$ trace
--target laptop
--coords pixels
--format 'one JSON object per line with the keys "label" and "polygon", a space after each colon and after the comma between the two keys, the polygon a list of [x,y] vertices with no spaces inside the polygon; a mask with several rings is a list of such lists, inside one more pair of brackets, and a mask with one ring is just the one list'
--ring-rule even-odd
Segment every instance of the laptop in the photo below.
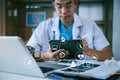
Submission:
{"label": "laptop", "polygon": [[24,44],[21,38],[16,36],[0,36],[0,72],[5,72],[10,73],[23,75],[37,77],[44,78],[48,77],[46,76],[52,72],[52,71],[47,72],[43,73],[41,69],[40,69],[38,65],[32,56],[29,51]]}

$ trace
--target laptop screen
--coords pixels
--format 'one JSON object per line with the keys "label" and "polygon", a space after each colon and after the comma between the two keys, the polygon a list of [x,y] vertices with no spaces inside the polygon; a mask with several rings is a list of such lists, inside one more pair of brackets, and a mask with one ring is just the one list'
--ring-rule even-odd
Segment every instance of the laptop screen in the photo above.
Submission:
{"label": "laptop screen", "polygon": [[17,74],[32,76],[39,77],[44,77],[44,75],[37,64],[28,50],[24,44],[20,37],[12,36],[0,36],[0,70],[1,72],[5,72]]}

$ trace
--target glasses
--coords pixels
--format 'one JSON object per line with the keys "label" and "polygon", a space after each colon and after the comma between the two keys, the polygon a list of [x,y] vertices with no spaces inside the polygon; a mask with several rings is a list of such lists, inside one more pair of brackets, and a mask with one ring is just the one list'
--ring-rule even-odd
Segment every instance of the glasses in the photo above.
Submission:
{"label": "glasses", "polygon": [[69,3],[62,5],[63,4],[58,4],[55,6],[59,9],[62,9],[64,7],[68,10],[70,10],[72,6],[72,2],[69,2]]}

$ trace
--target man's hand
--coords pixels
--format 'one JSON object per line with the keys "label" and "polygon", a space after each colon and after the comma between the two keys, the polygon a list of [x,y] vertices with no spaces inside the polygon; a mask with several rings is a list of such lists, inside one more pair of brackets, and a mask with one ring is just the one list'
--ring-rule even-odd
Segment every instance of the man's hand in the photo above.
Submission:
{"label": "man's hand", "polygon": [[[65,49],[60,49],[56,51],[53,52],[49,49],[48,51],[44,53],[40,53],[40,58],[36,60],[39,61],[49,61],[47,60],[54,61],[58,61],[62,58],[68,55],[69,53],[69,51],[65,51]],[[63,55],[63,53],[64,53],[64,54]]]}
{"label": "man's hand", "polygon": [[111,59],[112,55],[113,57],[112,52],[110,46],[107,46],[100,50],[98,50],[90,49],[88,46],[88,42],[84,39],[86,38],[82,38],[83,44],[83,49],[86,55],[93,57],[95,56],[99,59],[96,60],[100,60]]}
{"label": "man's hand", "polygon": [[77,40],[82,40],[83,44],[83,50],[85,53],[85,54],[90,56],[89,51],[88,43],[85,38],[77,38]]}
{"label": "man's hand", "polygon": [[86,38],[82,38],[83,45],[83,49],[86,55],[92,56],[91,55],[89,52],[90,48],[89,50],[88,43],[85,39]]}

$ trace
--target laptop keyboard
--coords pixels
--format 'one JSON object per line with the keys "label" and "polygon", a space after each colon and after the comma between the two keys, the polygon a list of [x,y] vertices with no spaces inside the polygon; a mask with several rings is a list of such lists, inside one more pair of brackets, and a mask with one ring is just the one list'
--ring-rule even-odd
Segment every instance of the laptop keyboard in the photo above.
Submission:
{"label": "laptop keyboard", "polygon": [[71,67],[67,69],[62,70],[64,71],[68,71],[75,72],[84,72],[84,71],[92,69],[101,65],[96,64],[88,64],[90,65],[86,64],[82,64],[80,65],[75,67]]}

